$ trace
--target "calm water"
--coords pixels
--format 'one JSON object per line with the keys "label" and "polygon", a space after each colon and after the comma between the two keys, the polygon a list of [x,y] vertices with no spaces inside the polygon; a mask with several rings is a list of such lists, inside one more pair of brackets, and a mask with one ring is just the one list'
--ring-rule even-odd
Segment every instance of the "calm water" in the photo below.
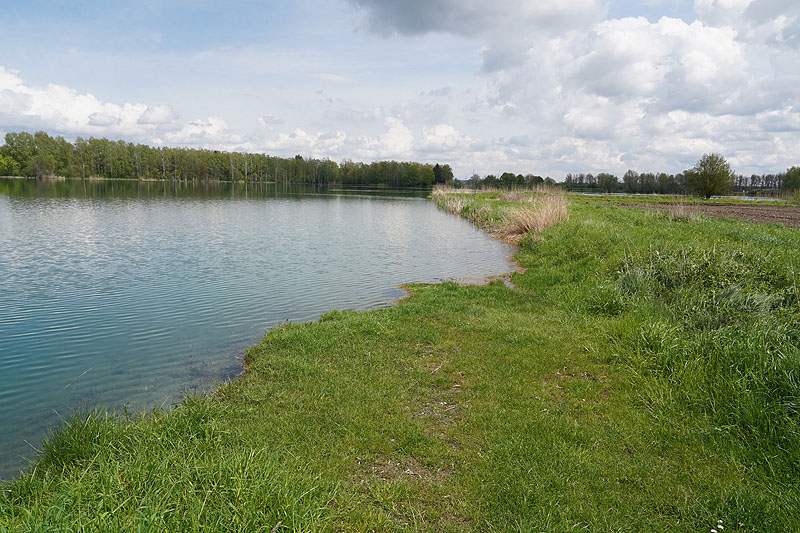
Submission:
{"label": "calm water", "polygon": [[441,212],[428,200],[373,191],[316,190],[269,185],[246,186],[116,182],[46,182],[0,179],[0,477],[7,478],[16,473],[47,433],[47,428],[78,409],[99,407],[139,409],[175,403],[187,391],[204,390],[242,370],[238,355],[280,322],[312,320],[332,309],[381,307],[402,295],[398,284],[494,274],[511,271],[511,248],[491,239],[461,219]]}

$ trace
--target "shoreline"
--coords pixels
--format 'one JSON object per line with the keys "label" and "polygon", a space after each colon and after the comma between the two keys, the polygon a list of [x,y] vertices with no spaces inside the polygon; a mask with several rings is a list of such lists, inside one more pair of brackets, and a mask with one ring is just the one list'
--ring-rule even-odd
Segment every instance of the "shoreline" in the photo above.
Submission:
{"label": "shoreline", "polygon": [[[515,256],[521,268],[512,291],[503,283],[461,286],[455,282],[409,285],[409,294],[394,306],[364,311],[330,311],[316,321],[278,326],[245,353],[246,372],[206,397],[188,397],[174,410],[122,421],[94,416],[74,421],[47,445],[35,472],[13,481],[0,496],[0,522],[13,529],[93,528],[104,514],[105,528],[276,530],[443,531],[604,529],[621,530],[695,531],[723,521],[726,531],[793,531],[800,522],[800,481],[792,476],[796,425],[775,383],[791,393],[791,358],[776,359],[767,352],[794,353],[791,334],[800,319],[784,272],[800,246],[800,232],[786,228],[713,219],[679,220],[634,209],[574,203],[569,218],[522,244]],[[771,300],[773,309],[703,305],[722,293],[728,279]],[[506,202],[481,196],[481,205],[508,213]],[[774,371],[781,362],[788,373]],[[754,407],[761,416],[747,418]]]}

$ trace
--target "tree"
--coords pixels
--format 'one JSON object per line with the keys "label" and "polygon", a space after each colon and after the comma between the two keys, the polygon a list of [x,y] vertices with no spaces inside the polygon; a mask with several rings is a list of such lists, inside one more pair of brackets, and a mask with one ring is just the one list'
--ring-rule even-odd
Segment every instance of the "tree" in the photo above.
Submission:
{"label": "tree", "polygon": [[17,176],[20,174],[20,170],[19,166],[15,160],[10,157],[5,157],[0,153],[0,176]]}
{"label": "tree", "polygon": [[787,170],[784,176],[782,187],[783,189],[791,192],[795,191],[800,190],[800,167],[795,166]]}
{"label": "tree", "polygon": [[470,185],[473,189],[477,189],[480,184],[481,180],[480,176],[476,173],[473,173],[469,180]]}
{"label": "tree", "polygon": [[613,192],[617,188],[618,182],[618,178],[614,175],[608,173],[600,172],[596,177],[597,183],[600,189],[606,192]]}
{"label": "tree", "polygon": [[545,179],[538,175],[534,175],[530,173],[524,177],[526,185],[530,186],[534,186],[542,184]]}
{"label": "tree", "polygon": [[707,199],[714,195],[718,195],[726,193],[731,190],[735,179],[735,173],[731,170],[730,165],[720,154],[716,153],[703,155],[694,168],[686,172],[687,184],[690,190],[694,193]]}
{"label": "tree", "polygon": [[623,177],[623,182],[628,193],[638,192],[639,186],[639,175],[636,171],[632,170],[628,170]]}
{"label": "tree", "polygon": [[442,181],[442,183],[448,184],[452,182],[454,178],[454,175],[452,169],[449,164],[445,164],[440,167],[440,178]]}
{"label": "tree", "polygon": [[441,167],[437,162],[433,168],[434,179],[434,183],[436,184],[445,183],[442,179]]}
{"label": "tree", "polygon": [[504,172],[500,178],[501,185],[505,188],[509,189],[515,184],[516,180],[516,176],[512,173],[508,172]]}

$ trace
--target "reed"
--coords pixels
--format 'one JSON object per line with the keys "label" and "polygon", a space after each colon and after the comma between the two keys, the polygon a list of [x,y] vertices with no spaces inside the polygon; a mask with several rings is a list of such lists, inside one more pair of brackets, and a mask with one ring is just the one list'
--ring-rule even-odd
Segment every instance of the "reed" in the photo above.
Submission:
{"label": "reed", "polygon": [[514,243],[518,243],[529,234],[534,236],[568,218],[567,200],[565,194],[560,192],[556,193],[550,192],[528,200],[529,204],[512,209],[508,212],[506,221],[498,228],[498,235],[504,240]]}

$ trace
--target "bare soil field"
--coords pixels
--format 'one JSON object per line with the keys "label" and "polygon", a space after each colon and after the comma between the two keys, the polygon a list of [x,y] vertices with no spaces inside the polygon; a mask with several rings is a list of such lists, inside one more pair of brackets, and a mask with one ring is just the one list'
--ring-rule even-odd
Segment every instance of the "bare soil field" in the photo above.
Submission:
{"label": "bare soil field", "polygon": [[730,204],[682,204],[678,205],[660,204],[658,205],[638,205],[634,207],[646,209],[656,209],[664,211],[698,212],[708,216],[720,218],[733,218],[747,221],[758,222],[777,223],[789,227],[800,228],[800,207],[793,206],[752,205]]}

